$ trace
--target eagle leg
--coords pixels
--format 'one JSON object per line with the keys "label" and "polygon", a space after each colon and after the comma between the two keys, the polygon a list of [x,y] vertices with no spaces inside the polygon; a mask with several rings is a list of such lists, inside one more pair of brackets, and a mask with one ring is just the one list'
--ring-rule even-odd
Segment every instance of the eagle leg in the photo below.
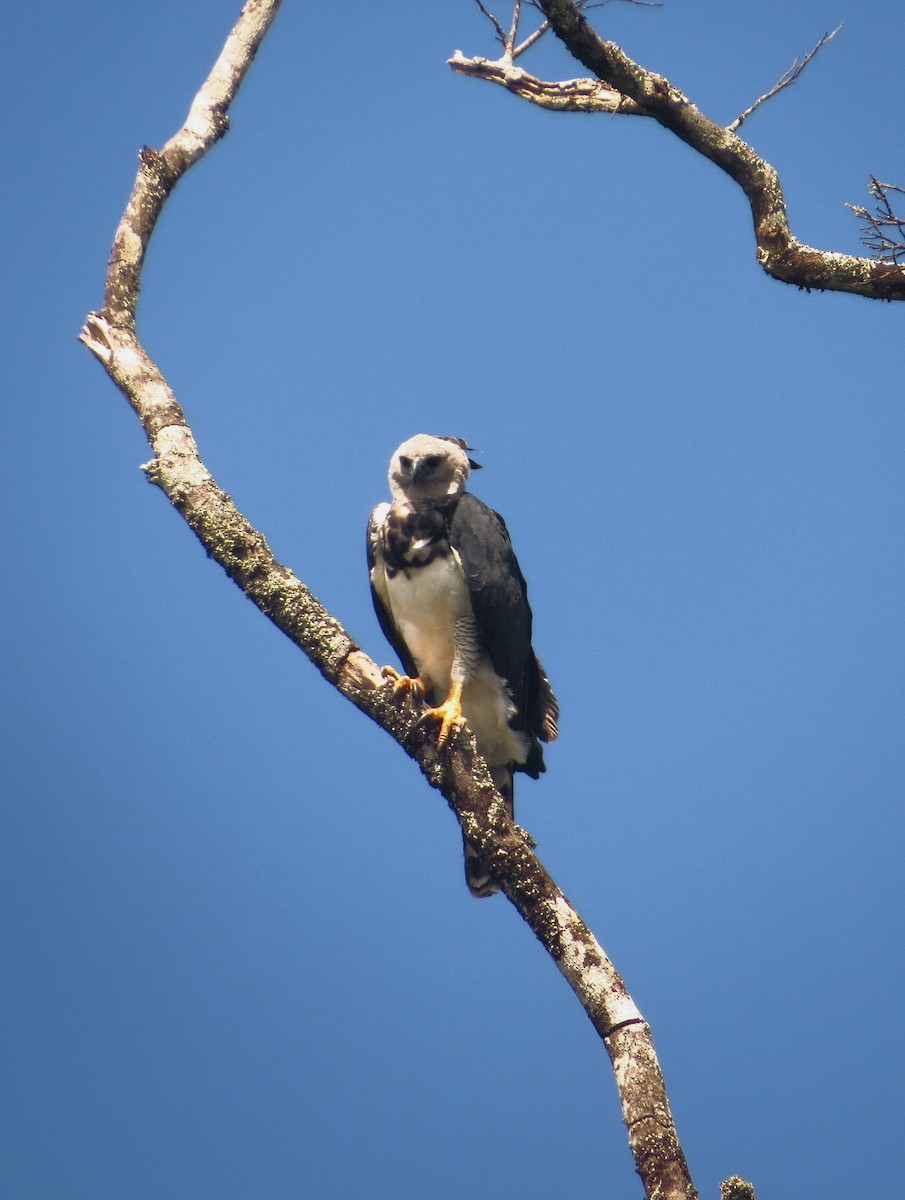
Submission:
{"label": "eagle leg", "polygon": [[384,666],[381,670],[383,677],[392,683],[394,695],[404,692],[410,692],[416,702],[424,703],[433,686],[429,678],[425,676],[410,677],[406,675],[401,675],[392,666]]}
{"label": "eagle leg", "polygon": [[440,706],[426,708],[421,720],[428,718],[440,721],[441,725],[437,741],[438,747],[443,747],[448,739],[452,730],[465,724],[464,718],[462,714],[461,699],[463,687],[462,682],[454,681],[447,699]]}

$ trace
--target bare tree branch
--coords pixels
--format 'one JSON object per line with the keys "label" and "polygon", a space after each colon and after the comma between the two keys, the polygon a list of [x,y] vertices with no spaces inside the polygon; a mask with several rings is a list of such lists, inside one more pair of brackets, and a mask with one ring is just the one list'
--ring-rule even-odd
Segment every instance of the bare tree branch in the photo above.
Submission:
{"label": "bare tree branch", "polygon": [[[545,19],[540,26],[521,43],[517,44],[518,30],[521,16],[522,0],[514,0],[512,21],[507,35],[499,19],[489,10],[481,0],[474,0],[478,8],[494,27],[495,33],[503,48],[503,55],[500,61],[510,64],[534,44],[549,28],[549,22]],[[577,6],[582,9],[602,7],[615,0],[597,0],[593,3],[588,0],[576,0]],[[648,7],[663,7],[657,0],[622,0],[622,2]],[[535,0],[526,0],[533,9],[540,8]]]}
{"label": "bare tree branch", "polygon": [[[618,114],[630,111],[650,116],[729,175],[742,188],[751,206],[759,263],[773,278],[806,289],[841,291],[873,299],[905,300],[905,269],[897,261],[882,261],[813,248],[797,240],[789,227],[782,185],[776,170],[735,133],[710,119],[665,77],[648,71],[628,57],[617,44],[602,39],[587,22],[575,0],[536,0],[550,25],[572,55],[606,85],[634,103],[631,111],[624,104],[598,107],[581,102],[581,95],[589,92],[589,80],[569,81],[576,94],[576,101],[542,105],[562,111],[606,111]],[[493,72],[458,54],[449,62],[454,70],[493,80],[522,95],[515,85]],[[556,85],[542,84],[535,88],[525,88],[525,98],[541,104],[536,95],[557,96]]]}
{"label": "bare tree branch", "polygon": [[503,58],[493,61],[478,57],[468,59],[457,49],[447,63],[455,72],[496,83],[523,99],[546,109],[557,111],[635,115],[646,115],[636,103],[595,78],[576,79],[558,82],[547,82],[532,75]]}
{"label": "bare tree branch", "polygon": [[[485,6],[481,0],[475,0],[479,9],[494,27],[497,37],[506,53],[508,40],[502,25],[499,21]],[[517,25],[517,20],[514,19],[514,24]],[[518,6],[516,4],[516,12]]]}
{"label": "bare tree branch", "polygon": [[512,57],[515,58],[527,51],[549,29],[549,23],[545,20],[536,30],[513,49]]}
{"label": "bare tree branch", "polygon": [[503,49],[503,54],[499,62],[511,65],[514,60],[532,46],[549,29],[549,24],[546,20],[530,35],[518,45],[517,41],[521,12],[521,0],[514,0],[512,21],[507,35],[500,21],[486,7],[481,0],[475,0],[478,7],[494,27],[495,33]]}
{"label": "bare tree branch", "polygon": [[133,189],[114,238],[103,309],[88,316],[80,339],[99,360],[139,417],[154,454],[143,469],[181,514],[208,552],[261,611],[299,647],[329,682],[388,733],[418,763],[428,782],[444,794],[467,836],[498,879],[503,890],[547,950],[584,1007],[607,1050],[615,1074],[630,1145],[648,1197],[658,1200],[694,1200],[696,1195],[675,1130],[651,1032],[603,949],[555,884],[509,816],[467,729],[457,731],[440,752],[433,730],[420,721],[420,710],[408,697],[395,697],[378,667],[289,569],[276,560],[263,536],[252,527],[206,469],[181,406],[137,336],[135,318],[144,257],[159,214],[176,182],[228,129],[227,111],[278,9],[281,0],[248,0],[211,74],[195,98],[185,125],[161,150],[143,149]]}
{"label": "bare tree branch", "polygon": [[905,217],[898,216],[893,208],[889,193],[894,192],[905,196],[905,187],[882,182],[871,176],[869,190],[877,202],[873,213],[861,206],[846,204],[864,223],[861,233],[861,240],[875,254],[879,261],[905,266]]}
{"label": "bare tree branch", "polygon": [[[550,28],[548,20],[544,20],[540,26],[527,38],[517,46],[514,45],[515,35],[515,28],[513,28],[511,58],[514,59],[531,47]],[[658,8],[663,6],[660,0],[620,0],[623,2],[643,7]],[[588,0],[577,0],[581,8],[591,8],[602,7],[615,0],[599,0],[595,3],[588,3]],[[535,0],[531,0],[531,8],[539,8]]]}
{"label": "bare tree branch", "polygon": [[824,34],[811,51],[800,60],[796,57],[789,69],[784,73],[773,87],[767,92],[761,95],[749,108],[744,111],[727,127],[730,132],[735,132],[741,125],[759,106],[772,98],[786,88],[794,84],[808,64],[825,44],[830,41],[844,28],[841,24],[832,31]]}
{"label": "bare tree branch", "polygon": [[514,0],[512,21],[508,36],[504,44],[505,49],[511,53],[516,42],[518,31],[521,9],[521,0]]}

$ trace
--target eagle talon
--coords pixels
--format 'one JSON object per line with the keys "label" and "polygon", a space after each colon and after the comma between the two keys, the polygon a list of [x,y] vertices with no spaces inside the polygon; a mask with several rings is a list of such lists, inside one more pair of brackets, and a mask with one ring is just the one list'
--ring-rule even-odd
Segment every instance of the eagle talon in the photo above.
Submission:
{"label": "eagle talon", "polygon": [[417,703],[424,703],[426,695],[430,692],[432,685],[430,680],[425,676],[410,677],[406,675],[402,675],[389,665],[380,669],[383,677],[393,685],[393,694],[397,695],[404,692],[410,693]]}
{"label": "eagle talon", "polygon": [[431,719],[440,721],[441,725],[437,740],[438,747],[442,748],[446,743],[453,729],[461,727],[466,723],[462,714],[461,699],[462,683],[454,683],[447,699],[440,706],[427,708],[421,719]]}

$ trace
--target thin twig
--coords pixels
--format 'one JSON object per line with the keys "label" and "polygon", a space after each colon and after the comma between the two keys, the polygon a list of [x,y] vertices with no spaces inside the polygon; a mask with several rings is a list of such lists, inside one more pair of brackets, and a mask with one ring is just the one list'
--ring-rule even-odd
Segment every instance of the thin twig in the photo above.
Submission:
{"label": "thin twig", "polygon": [[529,49],[534,44],[546,33],[549,28],[549,22],[545,20],[537,29],[516,47],[513,48],[512,54],[513,60]]}
{"label": "thin twig", "polygon": [[869,190],[877,202],[874,213],[863,207],[850,204],[845,205],[864,222],[861,232],[861,240],[876,256],[879,261],[905,266],[905,217],[898,216],[893,208],[889,193],[894,192],[905,197],[905,187],[883,182],[871,175]]}
{"label": "thin twig", "polygon": [[515,44],[517,36],[520,17],[521,5],[521,0],[515,0],[513,10],[513,15],[509,33],[506,40],[505,47],[506,53],[512,56],[513,48]]}
{"label": "thin twig", "polygon": [[494,14],[489,11],[482,2],[482,0],[475,0],[478,7],[483,14],[493,25],[497,36],[503,48],[505,54],[507,46],[507,35],[501,24]]}
{"label": "thin twig", "polygon": [[[520,16],[520,12],[522,0],[515,0],[513,22],[508,40],[504,42],[504,57],[511,62],[524,53],[540,39],[551,27],[546,19],[534,32],[517,45],[515,43]],[[580,0],[578,7],[582,9],[589,9],[601,7],[617,0]],[[661,0],[620,0],[618,1],[645,7],[658,8],[663,6]],[[538,5],[530,0],[526,0],[532,8],[538,9]]]}
{"label": "thin twig", "polygon": [[522,0],[515,0],[509,33],[507,34],[498,18],[479,0],[475,1],[480,10],[493,26],[497,38],[501,43],[503,50],[502,56],[498,62],[506,64],[510,64],[534,44],[549,28],[548,22],[544,21],[539,28],[517,45],[516,42],[521,15]]}
{"label": "thin twig", "polygon": [[833,39],[843,28],[841,23],[836,29],[823,35],[811,51],[800,60],[796,57],[791,66],[770,90],[762,95],[747,109],[738,116],[727,128],[731,132],[736,132],[745,120],[754,113],[759,106],[775,96],[781,91],[795,83],[805,68],[823,46]]}

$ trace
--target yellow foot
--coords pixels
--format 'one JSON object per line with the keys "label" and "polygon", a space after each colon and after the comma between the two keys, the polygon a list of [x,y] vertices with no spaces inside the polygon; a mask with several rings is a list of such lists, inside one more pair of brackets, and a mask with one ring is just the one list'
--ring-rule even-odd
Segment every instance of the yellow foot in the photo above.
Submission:
{"label": "yellow foot", "polygon": [[399,674],[392,666],[386,666],[381,669],[382,676],[393,684],[394,695],[404,692],[409,692],[418,703],[423,703],[427,694],[431,691],[432,687],[431,681],[425,676],[419,676],[414,678]]}
{"label": "yellow foot", "polygon": [[422,720],[428,718],[440,721],[441,725],[437,741],[439,747],[444,746],[452,730],[466,724],[462,714],[461,703],[462,684],[454,683],[446,700],[438,707],[425,709]]}

